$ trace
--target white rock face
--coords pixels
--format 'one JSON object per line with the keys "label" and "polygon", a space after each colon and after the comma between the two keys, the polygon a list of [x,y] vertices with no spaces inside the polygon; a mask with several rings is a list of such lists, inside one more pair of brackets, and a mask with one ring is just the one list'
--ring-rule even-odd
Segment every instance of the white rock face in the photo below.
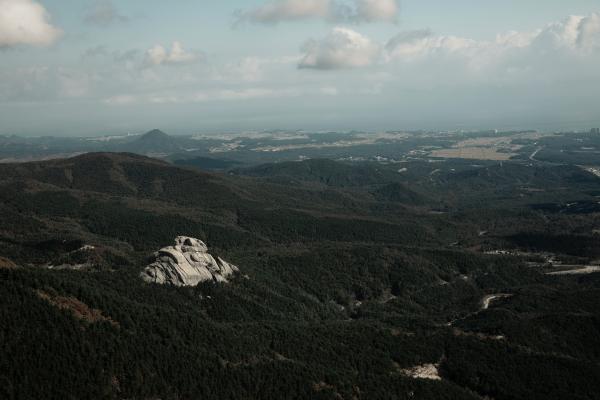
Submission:
{"label": "white rock face", "polygon": [[239,270],[236,266],[228,263],[220,258],[215,259],[212,255],[208,253],[208,248],[204,242],[194,238],[180,236],[175,239],[175,245],[163,248],[156,253],[156,261],[146,267],[141,276],[147,283],[170,284],[177,286],[195,286],[202,282],[210,281],[219,282],[225,282]]}

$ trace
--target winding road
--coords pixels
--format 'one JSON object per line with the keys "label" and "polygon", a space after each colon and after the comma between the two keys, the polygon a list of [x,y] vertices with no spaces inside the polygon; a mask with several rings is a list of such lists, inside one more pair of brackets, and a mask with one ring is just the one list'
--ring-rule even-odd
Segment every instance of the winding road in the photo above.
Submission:
{"label": "winding road", "polygon": [[492,295],[489,295],[484,297],[482,301],[482,306],[480,311],[486,310],[489,309],[491,303],[495,300],[503,298],[507,298],[512,296],[512,294],[496,294]]}
{"label": "winding road", "polygon": [[585,266],[585,267],[574,269],[560,271],[550,272],[545,275],[579,275],[590,274],[598,272],[600,272],[600,266]]}
{"label": "winding road", "polygon": [[533,161],[537,162],[538,160],[535,159],[535,156],[544,148],[540,147],[536,149],[529,157],[530,160]]}
{"label": "winding road", "polygon": [[478,314],[488,309],[493,301],[504,298],[508,298],[513,296],[512,294],[502,293],[494,294],[484,296],[482,300],[480,309],[474,312],[470,313],[463,317],[453,320],[446,324],[448,326],[453,326],[457,322]]}

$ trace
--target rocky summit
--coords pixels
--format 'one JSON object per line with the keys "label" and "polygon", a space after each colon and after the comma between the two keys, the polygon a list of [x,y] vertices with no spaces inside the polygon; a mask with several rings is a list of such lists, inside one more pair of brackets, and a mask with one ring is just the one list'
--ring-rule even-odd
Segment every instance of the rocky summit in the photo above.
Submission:
{"label": "rocky summit", "polygon": [[208,251],[207,245],[200,240],[190,237],[180,236],[175,239],[175,245],[160,249],[156,254],[156,260],[145,268],[141,275],[146,282],[179,286],[194,286],[205,281],[225,282],[239,270],[235,265],[230,264],[219,257],[215,259]]}

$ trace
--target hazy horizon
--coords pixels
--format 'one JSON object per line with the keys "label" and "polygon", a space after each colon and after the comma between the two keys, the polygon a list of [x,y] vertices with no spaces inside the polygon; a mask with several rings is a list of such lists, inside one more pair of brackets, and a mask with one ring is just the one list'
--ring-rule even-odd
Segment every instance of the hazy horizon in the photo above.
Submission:
{"label": "hazy horizon", "polygon": [[46,132],[41,134],[35,133],[19,133],[1,132],[0,136],[8,137],[13,136],[24,138],[42,138],[47,137],[66,138],[124,137],[129,136],[140,136],[154,130],[159,130],[171,136],[178,136],[182,137],[195,136],[217,137],[224,135],[237,135],[276,132],[326,133],[330,132],[341,133],[363,132],[367,133],[388,132],[401,132],[405,133],[420,132],[454,133],[459,132],[482,132],[496,130],[500,132],[523,131],[534,131],[542,133],[587,133],[593,128],[600,126],[600,121],[595,123],[565,124],[555,124],[550,127],[517,125],[491,126],[441,126],[419,127],[368,129],[349,128],[339,129],[325,129],[285,128],[281,127],[257,129],[183,129],[153,126],[127,131],[104,131],[74,132],[70,134],[62,132]]}

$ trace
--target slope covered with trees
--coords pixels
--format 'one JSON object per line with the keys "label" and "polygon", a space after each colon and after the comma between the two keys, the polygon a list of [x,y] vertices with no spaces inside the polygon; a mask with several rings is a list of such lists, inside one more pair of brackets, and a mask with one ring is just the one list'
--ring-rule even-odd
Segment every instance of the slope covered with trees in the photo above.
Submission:
{"label": "slope covered with trees", "polygon": [[[414,170],[408,177],[388,169],[374,170],[372,165],[348,165],[325,161],[282,166],[269,165],[233,175],[203,173],[130,154],[90,154],[70,159],[24,164],[0,165],[0,347],[0,399],[66,398],[147,399],[480,399],[595,399],[600,389],[600,279],[598,275],[547,276],[546,254],[581,264],[594,262],[598,214],[567,214],[534,205],[562,201],[566,195],[588,202],[598,179],[577,169],[552,170],[529,171],[520,165],[484,166],[468,173],[469,167]],[[144,284],[138,275],[156,250],[170,244],[177,234],[204,239],[217,254],[239,266],[242,272],[229,284],[179,288]],[[441,380],[411,378],[412,367],[435,364]],[[528,193],[528,197],[508,197],[506,193]],[[581,246],[566,246],[570,239]],[[546,240],[548,231],[557,239]]]}

